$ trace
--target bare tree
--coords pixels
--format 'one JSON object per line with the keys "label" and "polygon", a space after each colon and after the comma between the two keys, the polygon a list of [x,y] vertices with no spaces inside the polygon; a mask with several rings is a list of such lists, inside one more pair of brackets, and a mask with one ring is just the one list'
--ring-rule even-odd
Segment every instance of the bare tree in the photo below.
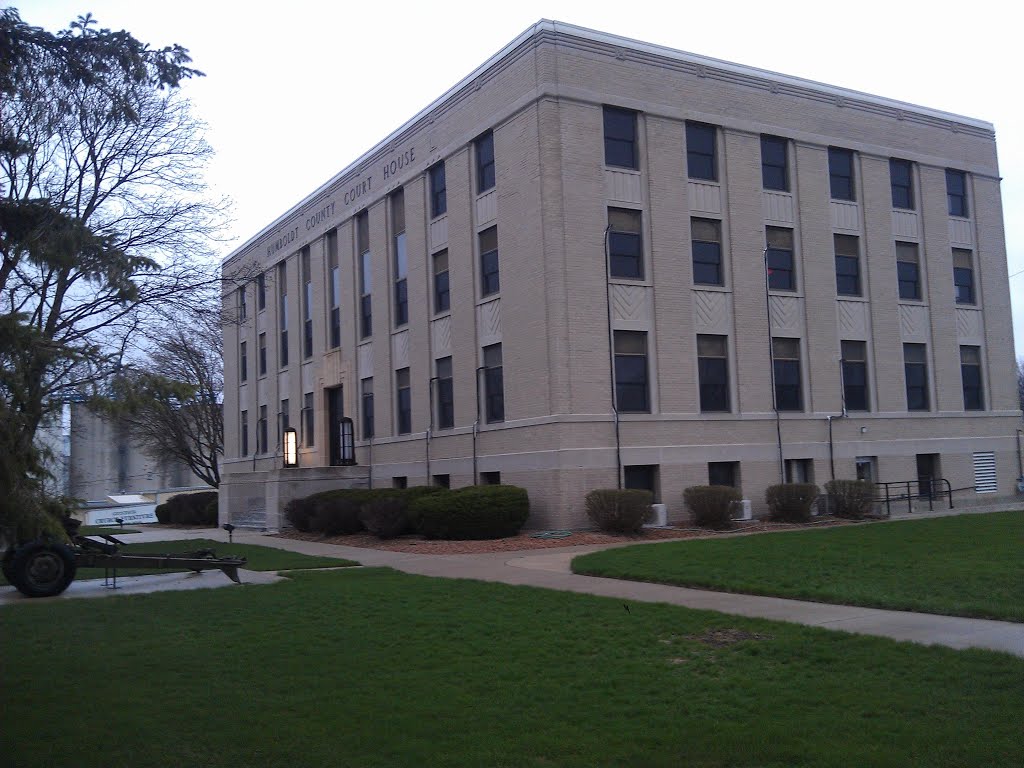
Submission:
{"label": "bare tree", "polygon": [[153,329],[157,333],[149,334],[150,346],[145,359],[119,373],[112,386],[112,397],[105,400],[105,411],[128,427],[134,443],[158,460],[183,462],[199,478],[213,487],[220,486],[219,458],[223,453],[223,415],[222,410],[223,378],[221,318],[218,311],[211,310],[190,317],[189,323],[178,322]]}
{"label": "bare tree", "polygon": [[205,288],[218,283],[213,253],[225,203],[206,199],[201,172],[212,151],[202,138],[203,128],[176,87],[183,79],[202,74],[188,67],[188,52],[178,45],[154,51],[126,33],[97,28],[89,16],[56,35],[25,25],[13,9],[0,12],[0,309],[0,480],[17,492],[0,499],[0,526],[9,534],[13,529],[6,521],[37,492],[42,468],[34,437],[42,420],[64,400],[90,392],[120,367],[137,334],[153,317],[190,307]]}
{"label": "bare tree", "polygon": [[1024,358],[1018,358],[1016,365],[1016,375],[1019,407],[1024,412]]}

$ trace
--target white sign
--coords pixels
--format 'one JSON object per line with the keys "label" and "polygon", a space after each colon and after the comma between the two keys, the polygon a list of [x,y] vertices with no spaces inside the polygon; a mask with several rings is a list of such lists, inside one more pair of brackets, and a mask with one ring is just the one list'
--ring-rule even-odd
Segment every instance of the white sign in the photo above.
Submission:
{"label": "white sign", "polygon": [[155,512],[156,504],[144,504],[94,510],[88,510],[86,524],[94,526],[118,526],[117,517],[127,524],[158,523]]}

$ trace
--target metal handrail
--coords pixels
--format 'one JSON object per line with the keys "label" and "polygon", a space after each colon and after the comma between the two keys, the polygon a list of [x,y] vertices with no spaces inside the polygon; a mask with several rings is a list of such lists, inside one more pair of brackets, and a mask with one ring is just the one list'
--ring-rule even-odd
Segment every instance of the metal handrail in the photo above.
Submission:
{"label": "metal handrail", "polygon": [[[907,513],[913,513],[913,500],[927,498],[929,511],[934,511],[934,500],[945,496],[948,500],[948,509],[954,509],[951,485],[947,479],[922,477],[911,480],[906,480],[875,483],[876,491],[875,503],[885,503],[886,517],[891,516],[891,504],[905,500],[907,504]],[[902,493],[893,494],[890,489],[903,489]],[[916,492],[912,492],[912,486],[916,488]]]}

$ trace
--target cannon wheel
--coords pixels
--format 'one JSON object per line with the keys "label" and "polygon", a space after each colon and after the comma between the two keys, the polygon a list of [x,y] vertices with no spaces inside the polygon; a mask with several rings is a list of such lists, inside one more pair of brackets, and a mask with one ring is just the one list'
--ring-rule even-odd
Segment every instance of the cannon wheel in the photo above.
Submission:
{"label": "cannon wheel", "polygon": [[13,578],[8,579],[27,597],[45,597],[58,595],[64,591],[74,579],[77,567],[73,553],[65,544],[42,541],[35,541],[18,548],[10,562],[9,569]]}

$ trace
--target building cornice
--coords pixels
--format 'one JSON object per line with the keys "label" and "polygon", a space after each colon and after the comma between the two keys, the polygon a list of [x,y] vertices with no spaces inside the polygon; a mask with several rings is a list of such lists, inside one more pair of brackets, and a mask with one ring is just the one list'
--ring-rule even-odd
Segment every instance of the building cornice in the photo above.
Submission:
{"label": "building cornice", "polygon": [[753,88],[776,94],[794,96],[846,108],[988,138],[994,138],[994,127],[988,122],[827,84],[665,47],[553,20],[541,20],[531,26],[413,117],[235,249],[222,260],[223,266],[275,234],[279,228],[303,210],[355,180],[379,158],[391,152],[405,140],[448,112],[520,58],[545,43],[611,56],[620,61],[632,60],[679,71],[690,75]]}

